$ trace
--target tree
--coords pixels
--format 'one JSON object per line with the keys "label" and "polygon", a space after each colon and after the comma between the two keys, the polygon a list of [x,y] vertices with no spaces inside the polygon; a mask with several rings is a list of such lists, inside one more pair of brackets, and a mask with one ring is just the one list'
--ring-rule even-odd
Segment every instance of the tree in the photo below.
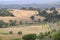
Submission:
{"label": "tree", "polygon": [[59,20],[60,20],[60,14],[58,15],[54,16]]}
{"label": "tree", "polygon": [[55,9],[57,8],[54,7],[50,8],[50,11],[57,10]]}
{"label": "tree", "polygon": [[28,10],[37,10],[37,8],[29,7],[28,6]]}
{"label": "tree", "polygon": [[10,27],[11,26],[15,26],[16,24],[16,20],[9,20]]}
{"label": "tree", "polygon": [[55,11],[54,9],[53,14],[55,17],[58,13],[58,11],[56,10]]}
{"label": "tree", "polygon": [[44,35],[46,36],[50,35],[50,32],[45,32]]}
{"label": "tree", "polygon": [[53,35],[52,36],[53,40],[60,40],[60,32],[55,32],[51,34]]}
{"label": "tree", "polygon": [[41,40],[45,38],[45,35],[42,33],[41,32],[38,36],[38,39]]}
{"label": "tree", "polygon": [[44,16],[44,18],[47,14],[48,13],[44,10],[39,13],[40,16]]}
{"label": "tree", "polygon": [[28,9],[25,7],[20,8],[23,10],[24,10]]}
{"label": "tree", "polygon": [[13,34],[13,31],[10,31],[9,34]]}
{"label": "tree", "polygon": [[35,17],[33,16],[30,17],[33,21]]}
{"label": "tree", "polygon": [[19,30],[18,35],[22,35],[22,32],[20,31]]}
{"label": "tree", "polygon": [[5,26],[5,22],[1,20],[0,21],[0,28],[6,27]]}
{"label": "tree", "polygon": [[0,16],[13,16],[14,17],[13,13],[10,12],[6,9],[0,9]]}
{"label": "tree", "polygon": [[36,34],[28,34],[26,35],[25,35],[21,38],[24,40],[35,40],[36,38]]}

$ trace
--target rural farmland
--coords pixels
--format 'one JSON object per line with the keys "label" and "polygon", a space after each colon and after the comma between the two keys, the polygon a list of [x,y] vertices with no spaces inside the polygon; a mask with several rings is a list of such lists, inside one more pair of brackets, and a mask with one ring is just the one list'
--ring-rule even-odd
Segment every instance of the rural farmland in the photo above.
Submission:
{"label": "rural farmland", "polygon": [[60,0],[0,0],[0,40],[60,40]]}

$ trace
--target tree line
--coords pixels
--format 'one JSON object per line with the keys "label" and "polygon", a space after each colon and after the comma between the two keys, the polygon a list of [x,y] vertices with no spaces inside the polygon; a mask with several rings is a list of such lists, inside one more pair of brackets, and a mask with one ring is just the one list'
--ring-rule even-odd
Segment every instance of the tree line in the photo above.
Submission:
{"label": "tree line", "polygon": [[10,16],[14,17],[13,13],[10,12],[6,9],[2,9],[1,7],[0,12],[0,16]]}
{"label": "tree line", "polygon": [[9,22],[8,23],[3,21],[4,20],[0,20],[0,28],[10,27],[8,26],[12,27],[10,26],[16,26],[17,24],[16,20],[9,20]]}
{"label": "tree line", "polygon": [[[42,21],[49,22],[54,22],[60,20],[60,15],[58,11],[57,11],[55,7],[53,7],[49,9],[47,8],[43,10],[38,9],[37,11],[40,12],[36,15],[41,16],[45,17],[46,18]],[[34,20],[35,16],[33,14],[30,18],[33,20]],[[49,10],[53,12],[50,13],[46,12]]]}

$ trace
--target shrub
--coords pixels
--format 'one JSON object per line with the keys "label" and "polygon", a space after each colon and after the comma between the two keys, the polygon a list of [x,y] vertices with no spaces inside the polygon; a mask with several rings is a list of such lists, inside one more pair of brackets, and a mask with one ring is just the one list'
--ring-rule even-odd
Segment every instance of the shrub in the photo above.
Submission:
{"label": "shrub", "polygon": [[38,14],[41,16],[47,17],[45,16],[47,16],[47,12],[48,11],[45,10],[41,11],[42,12]]}
{"label": "shrub", "polygon": [[22,35],[22,32],[20,31],[19,30],[18,35]]}
{"label": "shrub", "polygon": [[33,21],[35,17],[34,16],[30,16],[30,17]]}
{"label": "shrub", "polygon": [[16,20],[9,20],[10,27],[11,26],[16,26]]}
{"label": "shrub", "polygon": [[0,21],[0,28],[4,28],[5,26],[5,22],[1,20]]}
{"label": "shrub", "polygon": [[21,38],[16,38],[14,39],[9,39],[12,40],[21,40]]}
{"label": "shrub", "polygon": [[50,33],[46,32],[44,34],[45,36],[49,36],[47,35]]}
{"label": "shrub", "polygon": [[36,38],[36,34],[28,34],[26,35],[25,35],[21,38],[24,40],[35,40]]}
{"label": "shrub", "polygon": [[9,34],[13,34],[13,31],[10,31]]}
{"label": "shrub", "polygon": [[51,33],[49,30],[48,35]]}
{"label": "shrub", "polygon": [[0,16],[13,16],[14,17],[13,13],[10,12],[6,9],[0,9]]}
{"label": "shrub", "polygon": [[41,32],[38,36],[38,39],[41,40],[45,38],[45,35],[42,33]]}
{"label": "shrub", "polygon": [[51,34],[53,35],[52,36],[53,40],[60,40],[60,32],[55,32]]}

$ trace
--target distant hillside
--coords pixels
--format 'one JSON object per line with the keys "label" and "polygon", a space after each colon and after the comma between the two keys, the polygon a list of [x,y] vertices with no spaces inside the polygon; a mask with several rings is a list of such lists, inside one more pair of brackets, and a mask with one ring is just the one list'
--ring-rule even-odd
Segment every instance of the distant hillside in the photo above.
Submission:
{"label": "distant hillside", "polygon": [[23,10],[15,9],[11,9],[13,10],[8,12],[13,13],[14,17],[9,17],[11,16],[7,17],[9,16],[1,17],[0,15],[0,20],[5,20],[3,21],[8,22],[10,20],[14,20],[27,22],[31,22],[32,21],[30,17],[30,16],[34,15],[35,17],[35,19],[33,20],[38,21],[38,19],[42,19],[40,20],[46,19],[44,17],[40,16],[36,16],[38,13],[39,12],[35,10],[31,11],[33,10]]}
{"label": "distant hillside", "polygon": [[57,3],[53,3],[49,4],[50,3],[44,4],[20,4],[22,5],[18,4],[1,4],[0,2],[0,8],[6,8],[15,9],[19,9],[23,7],[28,7],[39,8],[44,9],[45,8],[49,8],[53,7],[60,8],[60,2],[55,2]]}

